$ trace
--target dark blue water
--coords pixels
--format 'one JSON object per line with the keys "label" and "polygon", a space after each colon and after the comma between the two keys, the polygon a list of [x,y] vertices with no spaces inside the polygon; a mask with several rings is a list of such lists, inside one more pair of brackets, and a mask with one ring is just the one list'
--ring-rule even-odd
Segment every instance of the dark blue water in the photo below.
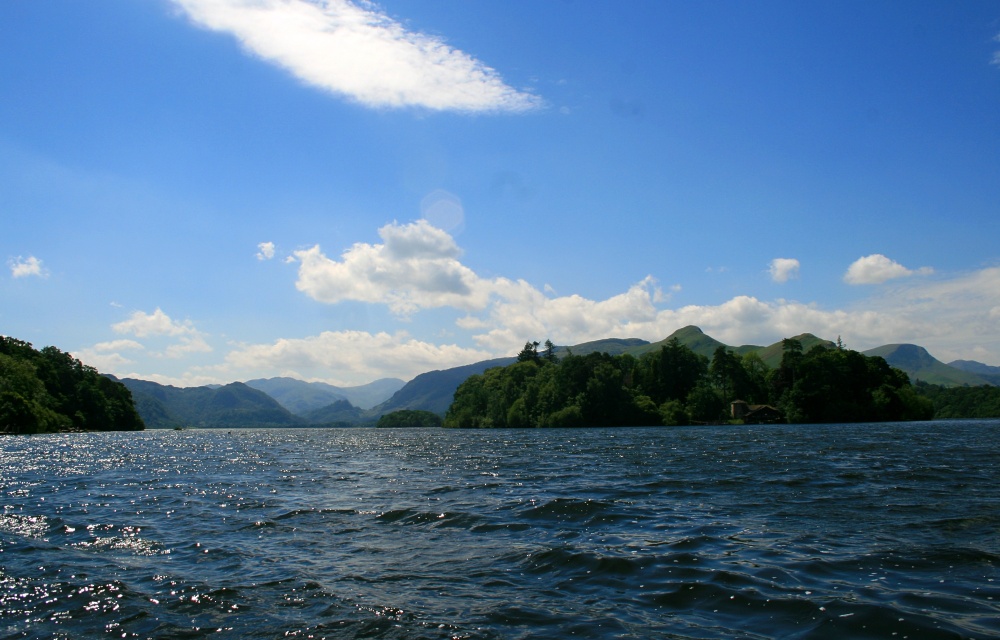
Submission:
{"label": "dark blue water", "polygon": [[1000,637],[1000,421],[914,424],[531,431],[241,430],[0,437],[0,638],[920,638]]}

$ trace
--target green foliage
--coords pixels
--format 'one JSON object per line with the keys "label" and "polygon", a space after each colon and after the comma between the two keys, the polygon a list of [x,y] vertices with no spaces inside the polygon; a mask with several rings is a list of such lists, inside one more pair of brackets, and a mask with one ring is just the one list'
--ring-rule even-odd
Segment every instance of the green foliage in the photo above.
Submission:
{"label": "green foliage", "polygon": [[640,359],[637,373],[639,384],[651,398],[660,403],[669,400],[685,400],[698,383],[708,373],[708,359],[696,353],[681,343],[678,338],[673,338],[661,347],[659,351],[646,353]]}
{"label": "green foliage", "polygon": [[390,398],[375,408],[379,415],[402,409],[414,409],[427,410],[444,416],[452,402],[456,388],[471,376],[482,373],[486,370],[498,366],[503,366],[513,363],[516,359],[508,357],[490,360],[439,371],[431,371],[419,375],[407,383]]}
{"label": "green foliage", "polygon": [[13,338],[0,336],[0,430],[12,433],[36,433],[72,430],[143,430],[145,425],[134,407],[131,392],[120,383],[99,374],[96,369],[85,365],[70,355],[50,346],[38,351],[30,344]]}
{"label": "green foliage", "polygon": [[441,427],[443,423],[442,417],[430,411],[416,410],[399,410],[380,417],[376,425],[379,428],[416,428]]}
{"label": "green foliage", "polygon": [[930,401],[913,390],[905,373],[888,365],[883,359],[869,357],[841,346],[829,348],[814,339],[814,346],[806,352],[800,339],[784,339],[780,367],[770,370],[758,353],[739,355],[723,345],[715,346],[711,362],[675,337],[637,358],[628,353],[617,355],[593,352],[585,355],[567,355],[559,361],[537,356],[537,343],[528,341],[514,365],[492,368],[470,377],[456,389],[454,399],[445,417],[444,426],[472,428],[519,428],[647,425],[680,425],[728,421],[730,403],[739,398],[752,405],[775,405],[793,422],[846,422],[930,419]]}
{"label": "green foliage", "polygon": [[676,342],[663,348],[666,355],[648,354],[639,360],[628,354],[615,356],[594,352],[583,355],[566,355],[560,360],[532,359],[529,341],[522,352],[523,358],[509,366],[492,368],[479,375],[473,375],[456,389],[454,400],[445,417],[444,426],[472,428],[518,428],[681,424],[689,421],[687,413],[677,407],[668,407],[665,420],[663,406],[667,393],[683,393],[686,387],[678,372],[690,371],[701,377],[707,369],[707,361]]}
{"label": "green foliage", "polygon": [[650,353],[657,352],[669,343],[675,342],[684,346],[699,355],[709,358],[719,346],[724,346],[721,342],[705,334],[698,326],[686,326],[674,332],[662,341],[633,348],[628,351],[638,357]]}
{"label": "green foliage", "polygon": [[634,385],[636,359],[627,355],[613,356],[603,353],[591,353],[583,356],[568,355],[556,362],[542,358],[537,361],[527,358],[510,366],[493,368],[467,379],[455,392],[455,398],[445,417],[444,425],[448,427],[483,428],[516,428],[660,424],[657,405]]}
{"label": "green foliage", "polygon": [[984,418],[1000,418],[1000,387],[987,385],[964,387],[947,387],[918,382],[915,391],[918,398],[932,404],[934,418],[941,419]]}
{"label": "green foliage", "polygon": [[556,352],[556,348],[554,344],[551,340],[547,339],[544,344],[545,348],[541,356],[546,362],[551,363],[555,363],[557,360]]}
{"label": "green foliage", "polygon": [[802,353],[801,344],[794,340],[786,340],[786,349],[780,366],[770,377],[772,393],[777,405],[783,410],[790,422],[809,423],[888,421],[930,418],[926,405],[913,393],[906,373],[891,367],[881,357],[870,357],[848,349],[815,346],[806,353]]}
{"label": "green foliage", "polygon": [[539,342],[535,341],[534,342],[528,341],[517,356],[517,362],[533,362],[537,363],[541,360],[538,351]]}
{"label": "green foliage", "polygon": [[807,352],[815,347],[819,346],[827,348],[836,348],[836,344],[828,340],[822,339],[809,333],[805,333],[791,338],[786,338],[781,341],[768,346],[757,349],[755,351],[762,361],[772,368],[778,368],[785,353],[788,349],[788,343],[791,342],[799,344],[803,353]]}

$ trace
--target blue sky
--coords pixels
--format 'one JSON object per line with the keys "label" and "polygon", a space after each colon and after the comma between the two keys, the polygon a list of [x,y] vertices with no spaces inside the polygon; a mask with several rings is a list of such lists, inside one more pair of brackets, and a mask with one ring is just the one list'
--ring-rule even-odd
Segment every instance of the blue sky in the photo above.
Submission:
{"label": "blue sky", "polygon": [[606,337],[662,338],[690,323],[728,344],[766,344],[807,331],[861,349],[897,342],[920,343],[945,362],[962,357],[1000,366],[1000,6],[984,2],[588,2],[507,0],[457,1],[156,0],[147,2],[37,0],[0,3],[0,258],[0,333],[69,351],[102,371],[185,386],[284,375],[348,386],[513,354],[530,339],[570,344]]}

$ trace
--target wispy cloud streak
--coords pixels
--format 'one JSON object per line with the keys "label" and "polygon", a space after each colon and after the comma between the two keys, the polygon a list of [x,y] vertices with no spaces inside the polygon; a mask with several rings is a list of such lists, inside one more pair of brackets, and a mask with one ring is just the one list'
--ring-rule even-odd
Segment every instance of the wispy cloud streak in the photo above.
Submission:
{"label": "wispy cloud streak", "polygon": [[306,83],[372,107],[391,108],[414,106],[437,110],[469,112],[521,112],[541,106],[542,101],[535,95],[515,89],[506,84],[495,70],[465,53],[451,47],[439,38],[409,31],[369,3],[357,3],[344,0],[173,0],[197,25],[232,34],[252,53],[287,70]]}

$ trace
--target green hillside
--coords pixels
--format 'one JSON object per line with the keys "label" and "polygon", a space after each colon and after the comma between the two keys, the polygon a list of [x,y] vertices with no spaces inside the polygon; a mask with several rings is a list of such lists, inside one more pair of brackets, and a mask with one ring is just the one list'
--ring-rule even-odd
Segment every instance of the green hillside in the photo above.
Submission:
{"label": "green hillside", "polygon": [[[766,347],[758,349],[756,352],[767,365],[771,368],[777,368],[780,364],[784,350],[782,340]],[[836,348],[837,345],[831,341],[819,338],[810,333],[803,333],[791,338],[797,340],[802,344],[803,353],[807,353],[813,348],[817,346],[822,346],[828,348]]]}
{"label": "green hillside", "polygon": [[648,341],[637,338],[611,338],[600,340],[587,342],[569,347],[557,347],[555,352],[560,358],[570,352],[574,355],[586,355],[590,353],[607,353],[611,355],[619,355],[626,352],[631,353],[636,349],[649,345]]}
{"label": "green hillside", "polygon": [[266,393],[238,382],[218,387],[208,386],[181,388],[138,379],[122,379],[122,383],[131,391],[137,409],[149,428],[200,427],[209,428],[260,427],[285,427],[302,425],[304,421],[291,413]]}
{"label": "green hillside", "polygon": [[53,346],[47,346],[38,351],[29,343],[6,336],[0,336],[0,433],[39,433],[65,431],[108,431],[143,430],[144,423],[136,409],[132,395],[126,387],[110,376],[103,376],[95,369]]}
{"label": "green hillside", "polygon": [[948,363],[948,366],[977,375],[986,380],[991,384],[1000,386],[1000,367],[987,365],[981,362],[965,360],[958,360]]}
{"label": "green hillside", "polygon": [[711,358],[718,346],[727,346],[721,342],[707,335],[699,328],[695,326],[687,326],[674,332],[669,336],[660,341],[631,348],[627,352],[637,357],[649,352],[657,351],[675,338],[683,345],[700,355]]}
{"label": "green hillside", "polygon": [[357,423],[365,420],[365,412],[359,408],[353,405],[347,400],[339,400],[327,406],[309,411],[302,416],[307,422],[313,425],[340,423]]}
{"label": "green hillside", "polygon": [[896,367],[906,372],[913,382],[919,381],[945,386],[960,386],[964,385],[975,386],[991,383],[978,375],[949,366],[931,356],[923,347],[911,344],[891,344],[864,351],[865,355],[882,357],[892,366]]}
{"label": "green hillside", "polygon": [[[472,375],[515,362],[514,357],[489,360],[444,370],[429,371],[404,384],[400,380],[388,379],[353,388],[345,388],[284,378],[250,381],[240,389],[232,386],[180,389],[143,381],[124,381],[131,390],[139,413],[151,428],[187,425],[220,426],[299,426],[322,424],[372,424],[381,416],[400,410],[428,411],[443,416],[452,403],[456,389]],[[556,354],[561,357],[571,353],[577,356],[606,353],[612,356],[627,354],[639,358],[644,354],[657,351],[674,339],[698,355],[711,359],[718,347],[725,346],[738,355],[756,351],[767,366],[775,370],[780,364],[785,350],[781,341],[765,347],[750,345],[731,347],[706,334],[698,327],[688,326],[655,343],[636,338],[612,338],[556,348]],[[916,345],[887,345],[868,351],[864,355],[883,357],[890,365],[906,372],[912,380],[948,386],[989,384],[992,380],[942,364]],[[805,354],[818,345],[835,350],[835,343],[807,332],[793,337],[801,343]],[[395,389],[389,398],[369,409],[350,392],[365,390],[373,398],[385,398]]]}

